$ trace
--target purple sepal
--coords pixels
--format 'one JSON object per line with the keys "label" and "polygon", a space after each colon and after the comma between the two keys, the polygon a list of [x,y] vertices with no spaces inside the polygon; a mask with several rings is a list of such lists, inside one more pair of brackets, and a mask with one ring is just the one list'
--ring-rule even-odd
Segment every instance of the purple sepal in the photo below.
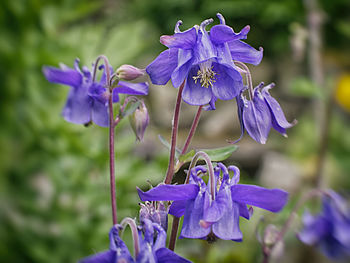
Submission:
{"label": "purple sepal", "polygon": [[233,201],[239,203],[246,204],[259,207],[272,212],[279,212],[284,206],[288,200],[288,193],[282,190],[278,189],[267,189],[259,186],[251,185],[246,185],[240,184],[231,186],[231,196]]}
{"label": "purple sepal", "polygon": [[142,201],[170,201],[194,199],[197,195],[199,190],[199,186],[197,185],[192,184],[182,185],[170,185],[162,184],[155,187],[146,192],[144,192],[138,188],[137,189],[139,196]]}

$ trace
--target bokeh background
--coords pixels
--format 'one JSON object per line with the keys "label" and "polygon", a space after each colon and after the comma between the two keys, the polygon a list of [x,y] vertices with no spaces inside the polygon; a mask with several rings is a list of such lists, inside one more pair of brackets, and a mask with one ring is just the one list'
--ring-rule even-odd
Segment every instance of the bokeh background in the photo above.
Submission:
{"label": "bokeh background", "polygon": [[[118,0],[2,0],[0,4],[0,77],[1,81],[0,110],[0,262],[74,262],[83,257],[108,247],[108,232],[111,226],[108,172],[107,129],[94,126],[88,128],[67,123],[59,116],[68,92],[68,87],[47,83],[41,71],[43,65],[57,66],[61,62],[72,67],[75,58],[79,57],[82,64],[90,66],[98,54],[105,54],[115,68],[124,63],[145,67],[165,48],[158,42],[161,34],[172,34],[176,20],[183,19],[185,29],[220,12],[224,15],[228,24],[238,31],[248,24],[252,27],[246,42],[257,48],[264,47],[264,59],[258,67],[250,66],[254,84],[275,82],[276,86],[271,93],[279,100],[289,120],[298,119],[298,125],[288,130],[288,140],[273,130],[266,145],[260,145],[247,136],[239,144],[239,149],[224,163],[237,165],[242,169],[241,181],[271,187],[282,187],[291,193],[290,203],[278,216],[257,209],[250,222],[240,219],[245,242],[240,243],[219,241],[213,244],[197,240],[182,240],[177,243],[177,252],[196,262],[257,262],[261,260],[261,248],[256,237],[270,222],[279,228],[302,193],[313,187],[320,177],[322,187],[332,188],[348,196],[350,187],[350,50],[350,4],[349,0],[317,1],[283,0],[227,0],[223,1],[203,0]],[[169,85],[165,87],[152,86],[146,102],[150,110],[151,125],[147,131],[143,142],[137,144],[126,120],[117,129],[116,151],[118,218],[138,216],[138,198],[134,187],[148,188],[148,179],[154,186],[162,180],[167,166],[168,153],[156,137],[160,134],[169,139],[172,114],[176,90]],[[192,144],[193,148],[209,148],[227,145],[225,140],[239,138],[239,124],[237,120],[235,103],[219,101],[216,112],[205,112],[202,116],[199,128]],[[301,225],[299,216],[285,239],[285,249],[280,251],[281,262],[329,262],[321,253],[302,244],[294,235]],[[180,127],[179,144],[183,143],[196,109],[183,104]],[[308,204],[316,212],[320,204],[316,201]],[[175,178],[180,181],[185,177],[181,170]],[[123,236],[129,243],[128,232]]]}

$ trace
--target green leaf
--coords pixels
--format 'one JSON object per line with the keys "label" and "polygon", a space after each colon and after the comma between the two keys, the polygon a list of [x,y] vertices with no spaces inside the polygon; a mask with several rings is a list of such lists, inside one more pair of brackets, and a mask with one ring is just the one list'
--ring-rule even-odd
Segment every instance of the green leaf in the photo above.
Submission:
{"label": "green leaf", "polygon": [[195,150],[191,150],[191,151],[183,155],[180,155],[178,159],[179,161],[183,163],[191,161],[193,157],[196,153],[196,151]]}
{"label": "green leaf", "polygon": [[212,162],[217,161],[221,161],[226,159],[230,157],[233,152],[237,150],[238,146],[234,145],[231,145],[223,147],[214,149],[202,149],[195,151],[196,150],[192,150],[184,155],[180,155],[178,159],[182,164],[188,162],[190,162],[196,153],[197,152],[202,151],[208,154]]}
{"label": "green leaf", "polygon": [[[158,137],[161,143],[170,151],[171,147],[170,143],[161,135],[158,135]],[[175,156],[177,159],[180,155],[181,151],[177,148],[176,148],[175,152]]]}
{"label": "green leaf", "polygon": [[230,157],[232,153],[236,151],[238,148],[238,146],[234,145],[231,145],[223,147],[214,149],[203,149],[199,151],[203,151],[208,154],[212,162],[213,161],[222,161]]}
{"label": "green leaf", "polygon": [[121,113],[122,118],[124,118],[134,113],[136,109],[140,106],[141,102],[140,101],[136,101],[138,102],[129,103],[124,111],[122,112]]}

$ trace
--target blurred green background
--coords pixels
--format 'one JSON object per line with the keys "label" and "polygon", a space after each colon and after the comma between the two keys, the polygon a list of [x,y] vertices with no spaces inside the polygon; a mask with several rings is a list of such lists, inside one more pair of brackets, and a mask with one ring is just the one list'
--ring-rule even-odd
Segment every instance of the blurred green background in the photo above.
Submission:
{"label": "blurred green background", "polygon": [[[295,201],[305,189],[312,187],[316,173],[323,173],[322,185],[348,195],[350,187],[350,50],[350,4],[349,0],[319,1],[319,8],[308,8],[310,1],[288,0],[235,0],[230,1],[196,0],[147,0],[60,0],[2,0],[0,4],[0,77],[2,81],[0,104],[0,262],[75,262],[80,258],[108,247],[108,232],[111,225],[107,141],[108,130],[95,126],[87,128],[65,122],[60,115],[68,91],[67,87],[48,83],[40,72],[43,65],[57,66],[61,62],[71,67],[75,58],[79,56],[82,65],[90,66],[98,54],[106,54],[114,68],[125,63],[145,67],[165,48],[158,42],[161,34],[172,34],[175,23],[180,19],[184,22],[182,30],[220,13],[224,15],[228,24],[238,31],[248,24],[252,27],[247,42],[256,48],[264,46],[264,60],[258,67],[251,67],[254,83],[274,81],[277,87],[271,92],[280,102],[289,120],[298,119],[299,124],[288,131],[288,141],[273,130],[266,146],[259,145],[247,136],[240,144],[240,148],[225,163],[238,165],[242,171],[241,181],[272,187],[281,187],[291,192],[291,202],[281,214],[275,215],[257,209],[251,222],[241,219],[241,226],[244,236],[244,243],[218,242],[211,244],[196,240],[180,240],[177,245],[177,251],[195,262],[256,262],[261,260],[261,250],[254,234],[261,215],[265,215],[265,224],[274,223],[279,226],[288,216]],[[118,215],[120,219],[126,216],[138,217],[138,200],[135,185],[147,189],[147,179],[154,185],[162,181],[167,165],[167,151],[156,138],[159,133],[168,139],[176,90],[171,87],[152,87],[147,102],[150,112],[151,124],[142,143],[136,143],[128,123],[124,121],[117,129],[116,154]],[[224,146],[227,139],[239,138],[239,128],[234,103],[219,101],[217,111],[203,114],[198,132],[193,142],[193,147],[213,147]],[[285,249],[281,262],[328,262],[321,254],[301,244],[292,229],[286,238]],[[186,135],[195,111],[194,107],[184,105],[180,128],[180,145]],[[183,172],[179,172],[176,179],[183,180]],[[310,40],[316,32],[316,42]],[[317,43],[321,44],[321,49],[317,50]],[[321,69],[321,75],[313,74]],[[323,22],[318,29],[317,21]],[[297,217],[295,228],[299,228]],[[321,37],[317,42],[318,31]]]}

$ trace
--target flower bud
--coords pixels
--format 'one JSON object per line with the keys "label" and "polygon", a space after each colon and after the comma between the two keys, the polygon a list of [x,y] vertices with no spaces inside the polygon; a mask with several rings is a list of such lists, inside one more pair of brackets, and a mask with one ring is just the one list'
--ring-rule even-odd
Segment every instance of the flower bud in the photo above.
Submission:
{"label": "flower bud", "polygon": [[120,66],[116,71],[117,76],[118,74],[119,79],[126,80],[128,81],[137,79],[139,77],[143,76],[145,73],[145,71],[131,65],[123,64],[125,65]]}
{"label": "flower bud", "polygon": [[149,118],[148,111],[143,101],[141,101],[141,103],[139,107],[135,110],[133,114],[129,116],[129,120],[132,128],[136,136],[137,140],[141,141],[143,139],[145,131],[149,123]]}

